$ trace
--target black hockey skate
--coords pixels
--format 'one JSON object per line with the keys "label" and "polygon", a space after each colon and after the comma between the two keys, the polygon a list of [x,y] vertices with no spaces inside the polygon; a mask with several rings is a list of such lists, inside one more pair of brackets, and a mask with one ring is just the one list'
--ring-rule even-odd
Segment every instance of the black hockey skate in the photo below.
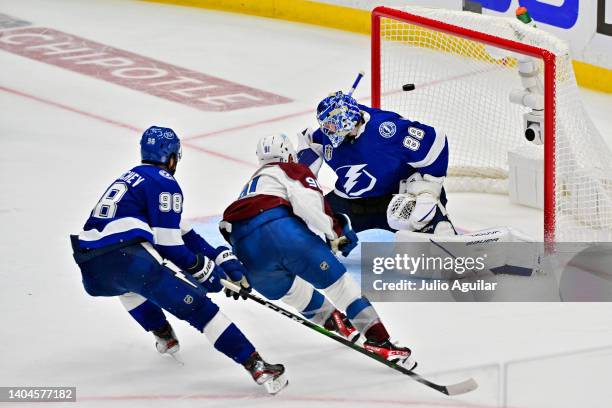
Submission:
{"label": "black hockey skate", "polygon": [[179,351],[180,347],[179,342],[170,324],[167,321],[166,324],[161,328],[157,330],[153,330],[152,332],[156,340],[156,348],[160,354],[169,354],[171,355]]}
{"label": "black hockey skate", "polygon": [[411,350],[407,347],[401,347],[394,344],[388,339],[380,341],[370,339],[365,342],[363,348],[371,352],[378,355],[389,361],[401,366],[410,371],[416,368],[417,362],[413,359]]}
{"label": "black hockey skate", "polygon": [[254,352],[243,365],[258,385],[263,385],[268,393],[272,394],[276,394],[288,385],[288,381],[284,374],[285,370],[284,366],[281,364],[270,364],[264,361],[258,353]]}
{"label": "black hockey skate", "polygon": [[356,343],[360,337],[360,334],[344,314],[337,310],[335,310],[326,321],[324,324],[324,328],[337,333],[341,336],[345,338],[353,343]]}

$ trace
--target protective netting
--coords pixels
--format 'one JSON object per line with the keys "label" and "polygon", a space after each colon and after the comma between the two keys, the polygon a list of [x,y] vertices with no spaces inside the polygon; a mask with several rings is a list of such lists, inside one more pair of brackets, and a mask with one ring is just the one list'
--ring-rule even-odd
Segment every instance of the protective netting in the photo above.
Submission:
{"label": "protective netting", "polygon": [[[507,193],[508,165],[508,151],[521,147],[525,149],[543,149],[524,139],[523,114],[530,110],[509,101],[511,90],[523,89],[517,61],[526,56],[484,44],[476,38],[468,39],[419,26],[393,18],[382,18],[380,24],[381,108],[399,112],[411,120],[422,121],[446,132],[450,148],[450,163],[447,189],[453,190]],[[555,241],[591,241],[612,239],[612,154],[589,118],[580,100],[567,44],[552,35],[514,19],[480,15],[475,13],[410,7],[404,10],[409,13],[548,50],[556,56],[555,100],[556,146],[554,157],[544,158],[555,162]],[[415,83],[416,90],[404,93],[400,88],[407,83]],[[543,81],[543,61],[538,58],[539,80]]]}

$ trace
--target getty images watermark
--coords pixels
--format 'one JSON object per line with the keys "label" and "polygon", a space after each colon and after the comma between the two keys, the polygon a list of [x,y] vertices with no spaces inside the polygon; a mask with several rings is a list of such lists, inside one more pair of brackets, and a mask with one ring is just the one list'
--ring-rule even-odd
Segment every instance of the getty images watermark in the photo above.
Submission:
{"label": "getty images watermark", "polygon": [[[387,257],[381,256],[372,258],[372,274],[381,275],[386,272],[396,272],[413,277],[418,273],[432,276],[436,273],[461,275],[469,271],[479,274],[485,271],[487,254],[476,257],[428,256],[422,254],[414,256],[405,253]],[[490,291],[495,290],[498,282],[489,282],[484,279],[478,279],[473,282],[456,279],[449,281],[441,279],[400,279],[396,281],[386,282],[382,277],[373,281],[373,289],[379,291],[391,290],[416,291],[440,291],[457,290],[465,293],[474,290],[485,290]]]}
{"label": "getty images watermark", "polygon": [[372,301],[385,302],[446,301],[601,301],[612,301],[612,243],[558,243],[553,246],[534,242],[498,242],[480,241],[477,245],[455,242],[448,243],[431,241],[414,243],[404,242],[393,242],[379,243],[365,242],[361,244],[361,281],[362,293]]}

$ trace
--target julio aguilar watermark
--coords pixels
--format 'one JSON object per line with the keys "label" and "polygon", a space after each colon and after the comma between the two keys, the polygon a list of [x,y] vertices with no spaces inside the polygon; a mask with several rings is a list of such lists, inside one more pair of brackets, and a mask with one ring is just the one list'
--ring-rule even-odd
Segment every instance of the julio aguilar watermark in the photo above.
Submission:
{"label": "julio aguilar watermark", "polygon": [[[469,272],[481,273],[485,271],[487,254],[475,257],[427,256],[423,253],[413,256],[406,253],[398,255],[383,257],[385,256],[373,257],[371,266],[372,274],[381,275],[389,271],[402,273],[414,277],[417,273],[431,275],[437,272],[460,275]],[[498,282],[488,282],[484,279],[478,279],[472,282],[455,279],[450,282],[442,279],[421,279],[415,280],[403,279],[388,282],[381,278],[373,281],[372,288],[377,291],[442,291],[457,290],[465,293],[474,290],[480,291],[484,290],[493,291],[497,286]]]}

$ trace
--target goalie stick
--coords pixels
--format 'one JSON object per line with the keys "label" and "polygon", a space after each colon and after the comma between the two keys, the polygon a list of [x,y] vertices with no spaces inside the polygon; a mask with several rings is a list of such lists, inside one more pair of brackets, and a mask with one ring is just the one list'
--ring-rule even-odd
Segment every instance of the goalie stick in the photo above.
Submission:
{"label": "goalie stick", "polygon": [[410,377],[414,380],[446,395],[451,396],[464,394],[473,391],[479,386],[474,379],[470,378],[461,382],[449,385],[439,385],[424,378],[419,375],[381,357],[368,351],[361,347],[311,322],[268,301],[250,293],[238,286],[222,278],[221,283],[227,288],[268,308],[291,319],[340,343],[383,364],[401,373]]}

